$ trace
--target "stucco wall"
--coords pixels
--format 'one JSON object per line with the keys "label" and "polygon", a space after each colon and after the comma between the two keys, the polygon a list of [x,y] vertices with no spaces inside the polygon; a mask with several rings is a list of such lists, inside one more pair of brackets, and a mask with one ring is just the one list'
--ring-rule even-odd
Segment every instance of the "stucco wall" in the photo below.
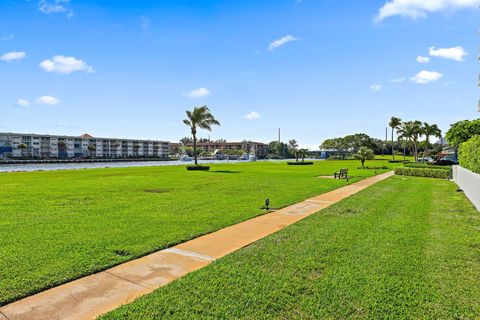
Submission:
{"label": "stucco wall", "polygon": [[475,173],[461,167],[457,165],[458,166],[453,166],[453,179],[458,186],[463,190],[465,194],[480,212],[480,174]]}

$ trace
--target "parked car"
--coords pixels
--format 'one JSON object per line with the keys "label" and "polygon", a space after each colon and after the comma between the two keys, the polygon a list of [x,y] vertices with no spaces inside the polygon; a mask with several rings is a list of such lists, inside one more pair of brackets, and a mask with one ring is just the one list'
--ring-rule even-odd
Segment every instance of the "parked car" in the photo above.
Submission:
{"label": "parked car", "polygon": [[453,154],[449,155],[448,155],[434,162],[435,165],[443,165],[445,166],[450,165],[454,165],[458,164],[458,162],[456,156]]}
{"label": "parked car", "polygon": [[426,157],[424,158],[419,158],[417,161],[417,162],[422,163],[433,163],[434,161],[435,160],[431,157]]}

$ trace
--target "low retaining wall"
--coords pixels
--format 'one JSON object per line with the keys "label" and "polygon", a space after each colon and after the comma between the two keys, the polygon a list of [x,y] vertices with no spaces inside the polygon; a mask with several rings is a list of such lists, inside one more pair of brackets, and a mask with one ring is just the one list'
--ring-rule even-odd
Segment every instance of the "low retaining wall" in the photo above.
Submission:
{"label": "low retaining wall", "polygon": [[456,184],[463,190],[465,194],[480,212],[480,174],[475,173],[460,166],[456,165],[457,166],[453,166],[453,179]]}

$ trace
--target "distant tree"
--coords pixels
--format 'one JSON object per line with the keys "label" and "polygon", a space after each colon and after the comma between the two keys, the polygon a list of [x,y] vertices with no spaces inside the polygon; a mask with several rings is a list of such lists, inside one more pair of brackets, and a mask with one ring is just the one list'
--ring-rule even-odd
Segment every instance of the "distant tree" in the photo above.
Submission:
{"label": "distant tree", "polygon": [[[306,161],[305,160],[305,157],[308,153],[308,149],[299,149],[298,152],[302,158],[302,162]],[[298,158],[297,161],[298,163]]]}
{"label": "distant tree", "polygon": [[471,121],[467,120],[460,121],[452,124],[445,137],[450,145],[455,147],[459,147],[462,143],[467,141],[471,138],[476,135],[480,135],[480,119],[476,119]]}
{"label": "distant tree", "polygon": [[366,147],[360,147],[360,148],[356,154],[354,155],[355,159],[357,159],[361,161],[362,168],[363,168],[366,161],[367,160],[373,160],[375,156],[374,152]]}
{"label": "distant tree", "polygon": [[87,149],[89,152],[90,156],[92,156],[92,158],[95,154],[96,150],[96,145],[94,144],[89,144],[87,148]]}
{"label": "distant tree", "polygon": [[419,121],[409,121],[407,122],[403,122],[399,128],[398,132],[401,138],[405,139],[410,145],[411,150],[415,160],[415,163],[418,159],[418,141],[422,133],[422,123]]}
{"label": "distant tree", "polygon": [[389,125],[391,129],[391,141],[392,155],[392,159],[395,160],[395,155],[394,136],[394,131],[399,129],[400,126],[402,122],[403,121],[399,118],[395,117],[391,117],[389,124]]}
{"label": "distant tree", "polygon": [[271,141],[268,145],[268,153],[270,158],[274,157],[277,158],[290,158],[294,156],[293,150],[286,143],[275,141]]}
{"label": "distant tree", "polygon": [[298,147],[299,146],[296,140],[294,139],[292,139],[288,141],[288,145],[291,149],[296,150]]}
{"label": "distant tree", "polygon": [[323,142],[320,147],[322,149],[328,150],[332,150],[335,154],[336,156],[340,156],[345,159],[345,156],[348,150],[348,145],[345,140],[344,138],[331,138],[333,139],[328,139]]}
{"label": "distant tree", "polygon": [[193,139],[190,137],[184,137],[179,141],[182,145],[186,145],[191,144],[193,143]]}
{"label": "distant tree", "polygon": [[200,107],[195,107],[193,111],[186,110],[187,118],[183,120],[184,124],[190,127],[193,138],[194,160],[195,165],[198,165],[197,154],[197,138],[196,136],[198,128],[203,129],[211,131],[211,125],[220,125],[220,122],[216,120],[214,116],[211,113],[208,107],[205,105]]}
{"label": "distant tree", "polygon": [[66,150],[67,146],[68,145],[64,142],[66,141],[60,140],[59,140],[57,144],[59,150],[64,151]]}
{"label": "distant tree", "polygon": [[24,143],[20,143],[22,144],[19,144],[17,148],[21,150],[21,156],[24,157],[25,155],[25,150],[29,147]]}
{"label": "distant tree", "polygon": [[430,141],[429,141],[431,136],[438,137],[436,138],[441,138],[441,131],[437,125],[435,124],[431,125],[425,122],[424,122],[422,127],[421,129],[422,133],[425,137],[425,145],[423,155],[422,162],[424,162],[429,146]]}

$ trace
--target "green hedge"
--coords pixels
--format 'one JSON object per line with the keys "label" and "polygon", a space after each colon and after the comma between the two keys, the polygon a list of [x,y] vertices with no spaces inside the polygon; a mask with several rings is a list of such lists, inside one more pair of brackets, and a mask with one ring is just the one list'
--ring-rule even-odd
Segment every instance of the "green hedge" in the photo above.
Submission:
{"label": "green hedge", "polygon": [[450,171],[444,170],[439,170],[428,168],[415,168],[403,167],[399,167],[395,169],[395,174],[398,175],[408,176],[427,177],[432,178],[449,179],[451,176]]}
{"label": "green hedge", "polygon": [[451,166],[445,166],[435,165],[423,163],[406,163],[405,162],[404,167],[415,168],[422,168],[438,170],[442,170],[451,171]]}
{"label": "green hedge", "polygon": [[459,162],[461,166],[469,170],[480,174],[480,134],[472,138],[466,142],[462,143],[459,149]]}

